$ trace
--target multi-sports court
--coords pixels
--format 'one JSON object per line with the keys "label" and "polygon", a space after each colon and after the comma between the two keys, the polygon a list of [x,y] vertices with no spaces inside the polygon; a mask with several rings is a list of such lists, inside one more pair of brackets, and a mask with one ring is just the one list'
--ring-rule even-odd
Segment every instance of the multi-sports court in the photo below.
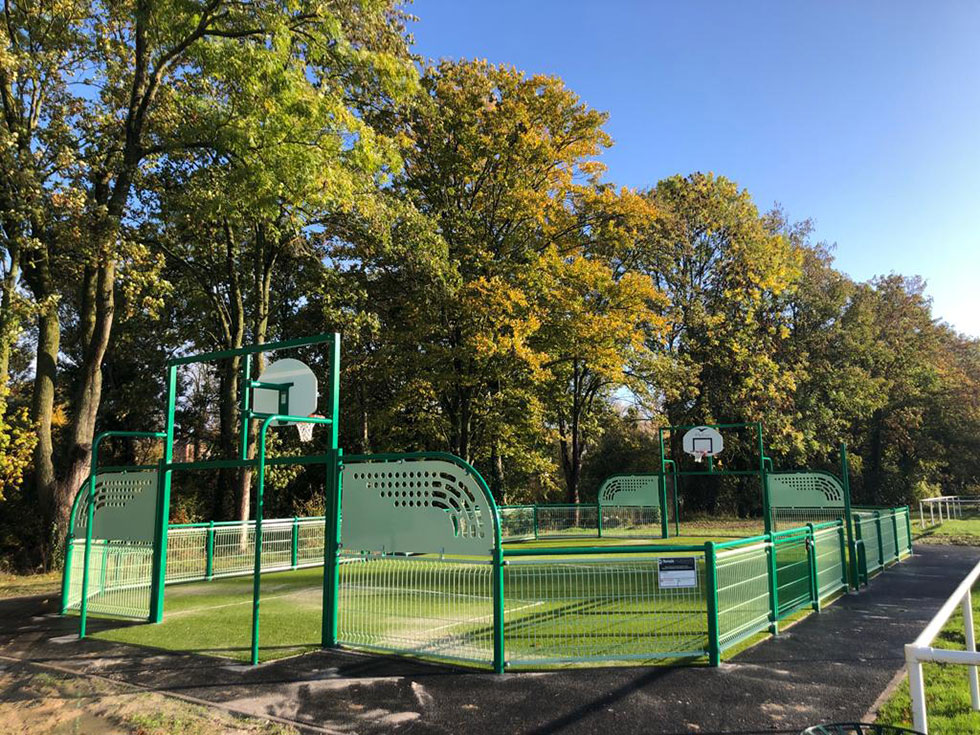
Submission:
{"label": "multi-sports court", "polygon": [[[75,501],[66,556],[62,612],[79,616],[79,634],[156,648],[195,652],[255,663],[328,646],[404,655],[501,671],[610,663],[700,662],[712,664],[806,611],[818,611],[846,592],[858,593],[878,573],[912,553],[909,508],[851,507],[846,452],[842,447],[838,471],[777,469],[766,452],[762,424],[755,422],[661,428],[659,472],[612,475],[601,484],[595,504],[498,506],[480,474],[461,458],[434,452],[345,456],[338,444],[340,338],[338,334],[175,359],[169,363],[167,425],[160,432],[106,432],[95,441],[92,476]],[[260,424],[256,454],[190,463],[174,461],[177,370],[235,357],[242,359],[242,434],[251,420]],[[243,466],[255,471],[254,521],[170,525],[170,502],[185,476]],[[266,468],[285,464],[321,473],[326,512],[322,518],[265,519],[263,505]],[[723,480],[750,483],[758,489],[758,510],[745,519],[684,521],[684,494],[690,483]],[[159,439],[164,447],[160,463],[136,467],[99,466],[98,453],[102,440]],[[267,432],[302,426],[303,454],[267,457]],[[303,356],[275,360],[254,380],[250,371],[255,354],[287,352]],[[89,617],[99,616],[100,624],[88,631]],[[318,387],[326,377],[325,402]]]}

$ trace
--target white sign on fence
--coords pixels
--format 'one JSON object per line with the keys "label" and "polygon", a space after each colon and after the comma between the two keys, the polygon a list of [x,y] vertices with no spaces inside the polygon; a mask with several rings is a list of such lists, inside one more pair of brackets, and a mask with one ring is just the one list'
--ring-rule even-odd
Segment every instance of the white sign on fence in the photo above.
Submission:
{"label": "white sign on fence", "polygon": [[665,557],[659,559],[658,579],[660,588],[697,588],[697,561],[695,557]]}

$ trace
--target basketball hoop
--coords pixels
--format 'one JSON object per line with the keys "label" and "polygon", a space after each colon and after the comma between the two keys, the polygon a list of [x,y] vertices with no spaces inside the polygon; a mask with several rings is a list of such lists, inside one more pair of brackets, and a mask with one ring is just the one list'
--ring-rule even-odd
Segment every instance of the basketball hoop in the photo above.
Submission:
{"label": "basketball hoop", "polygon": [[313,430],[315,424],[312,422],[295,422],[295,426],[297,430],[299,441],[306,444],[312,440]]}
{"label": "basketball hoop", "polygon": [[724,448],[724,440],[722,436],[714,427],[706,426],[700,426],[689,429],[684,435],[682,441],[682,450],[693,457],[695,463],[703,463],[705,457],[713,457],[720,454]]}

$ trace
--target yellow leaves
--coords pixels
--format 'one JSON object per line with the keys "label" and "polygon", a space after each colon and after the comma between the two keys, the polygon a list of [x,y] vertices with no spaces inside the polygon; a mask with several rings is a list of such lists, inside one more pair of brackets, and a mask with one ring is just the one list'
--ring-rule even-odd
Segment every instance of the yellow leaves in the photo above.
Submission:
{"label": "yellow leaves", "polygon": [[18,487],[21,483],[24,473],[30,465],[32,454],[38,438],[29,419],[26,407],[10,412],[4,412],[6,399],[0,394],[0,501],[4,500],[5,493],[10,489]]}

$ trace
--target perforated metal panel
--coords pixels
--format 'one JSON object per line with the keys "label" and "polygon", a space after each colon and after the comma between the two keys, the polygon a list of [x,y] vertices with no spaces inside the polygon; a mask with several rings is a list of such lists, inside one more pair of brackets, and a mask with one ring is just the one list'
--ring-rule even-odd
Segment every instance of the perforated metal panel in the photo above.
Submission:
{"label": "perforated metal panel", "polygon": [[604,481],[599,490],[599,503],[603,506],[645,506],[660,507],[659,475],[614,475]]}
{"label": "perforated metal panel", "polygon": [[[153,543],[157,493],[158,474],[156,471],[116,472],[96,475],[94,499],[95,508],[92,535],[93,539]],[[74,523],[74,538],[85,538],[89,504],[88,490],[86,486],[80,491],[84,494],[77,510]]]}
{"label": "perforated metal panel", "polygon": [[770,503],[772,507],[817,508],[844,507],[844,490],[839,480],[831,474],[812,472],[791,472],[789,473],[772,473],[767,476],[770,494]]}
{"label": "perforated metal panel", "polygon": [[357,462],[345,464],[342,477],[342,546],[347,551],[402,552],[437,553],[486,556],[494,547],[493,511],[476,479],[464,469],[446,460],[428,459],[391,462]]}

